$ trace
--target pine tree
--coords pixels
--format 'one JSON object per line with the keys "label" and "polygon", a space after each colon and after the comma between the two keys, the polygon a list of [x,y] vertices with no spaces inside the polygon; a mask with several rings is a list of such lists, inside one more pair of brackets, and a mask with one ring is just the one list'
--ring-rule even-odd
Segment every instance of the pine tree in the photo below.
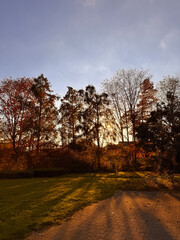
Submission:
{"label": "pine tree", "polygon": [[32,109],[33,117],[31,124],[31,128],[33,129],[33,135],[36,142],[36,150],[37,156],[39,156],[40,150],[42,147],[46,147],[49,145],[54,144],[56,138],[57,132],[56,126],[57,122],[57,118],[58,112],[56,107],[55,102],[58,98],[56,95],[52,94],[52,90],[49,88],[51,87],[49,81],[42,74],[37,78],[34,79],[34,82],[31,89],[33,94],[35,97],[36,101],[34,104]]}

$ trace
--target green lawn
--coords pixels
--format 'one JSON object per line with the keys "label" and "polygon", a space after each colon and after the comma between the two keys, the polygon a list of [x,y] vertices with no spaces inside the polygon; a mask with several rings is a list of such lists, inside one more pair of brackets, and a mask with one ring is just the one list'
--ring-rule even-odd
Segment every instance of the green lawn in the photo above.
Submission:
{"label": "green lawn", "polygon": [[[66,175],[56,178],[42,178],[6,180],[0,180],[0,240],[12,240],[21,239],[28,235],[31,231],[40,229],[46,226],[59,223],[64,219],[70,217],[74,212],[87,205],[105,198],[112,196],[116,190],[120,189],[123,190],[150,190],[169,189],[173,186],[164,178],[157,177],[157,176],[150,173],[124,173],[122,172],[117,175],[113,174],[78,174]],[[176,175],[176,188],[180,182],[180,177]]]}

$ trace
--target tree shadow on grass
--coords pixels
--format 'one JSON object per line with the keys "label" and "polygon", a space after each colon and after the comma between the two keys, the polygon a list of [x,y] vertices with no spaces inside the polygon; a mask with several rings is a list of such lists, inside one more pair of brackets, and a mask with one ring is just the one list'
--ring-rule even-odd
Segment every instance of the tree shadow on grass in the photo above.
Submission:
{"label": "tree shadow on grass", "polygon": [[141,178],[143,177],[139,174],[135,172],[119,172],[121,173],[113,174],[109,174],[105,177],[110,178]]}
{"label": "tree shadow on grass", "polygon": [[[0,236],[0,239],[20,239],[28,233],[34,230],[42,229],[43,227],[51,225],[55,223],[59,223],[64,219],[70,217],[76,211],[91,203],[111,196],[118,189],[126,190],[131,189],[146,190],[147,184],[145,178],[123,178],[105,177],[101,174],[81,174],[75,175],[62,176],[58,178],[38,179],[27,180],[21,181],[22,189],[16,183],[16,187],[13,189],[11,183],[11,196],[6,197],[7,201],[8,213],[0,216],[0,218],[5,217],[6,225],[0,225],[3,227],[4,237],[7,232],[9,233],[9,238],[4,238]],[[107,214],[108,225],[111,227],[110,221],[112,216]],[[153,200],[154,196],[150,193],[149,198]],[[92,222],[95,217],[92,213]],[[103,211],[103,206],[100,210]],[[12,223],[14,227],[11,227]]]}
{"label": "tree shadow on grass", "polygon": [[[12,188],[8,196],[4,197],[4,199],[7,197],[7,210],[4,210],[4,214],[2,215],[0,220],[3,224],[0,225],[1,231],[0,239],[6,239],[6,235],[8,235],[8,239],[21,239],[24,235],[24,234],[33,230],[39,229],[45,226],[50,225],[59,221],[66,217],[70,216],[74,212],[84,206],[88,204],[88,200],[84,199],[84,203],[80,202],[86,194],[86,193],[91,187],[95,180],[93,176],[89,177],[78,175],[80,177],[68,178],[61,178],[35,179],[31,180],[31,185],[28,181],[29,179],[21,182],[23,191],[19,192],[19,196],[18,197],[17,185],[13,190]],[[16,194],[18,198],[13,199],[14,194]],[[11,224],[13,224],[14,228],[10,228]],[[22,189],[18,187],[19,191]],[[60,211],[59,213],[56,211]]]}

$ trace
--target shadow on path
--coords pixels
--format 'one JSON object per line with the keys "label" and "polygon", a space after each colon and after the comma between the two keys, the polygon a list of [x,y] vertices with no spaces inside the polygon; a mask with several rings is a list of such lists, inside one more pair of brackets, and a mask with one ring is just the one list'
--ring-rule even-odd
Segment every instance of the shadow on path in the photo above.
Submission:
{"label": "shadow on path", "polygon": [[37,233],[32,234],[27,240],[82,240],[86,239],[99,240],[156,240],[178,240],[180,235],[180,219],[179,215],[180,211],[180,204],[178,193],[174,197],[171,193],[153,192],[120,191],[110,198],[89,206],[82,210],[74,214],[70,220],[63,223],[62,225],[53,227],[39,234]]}

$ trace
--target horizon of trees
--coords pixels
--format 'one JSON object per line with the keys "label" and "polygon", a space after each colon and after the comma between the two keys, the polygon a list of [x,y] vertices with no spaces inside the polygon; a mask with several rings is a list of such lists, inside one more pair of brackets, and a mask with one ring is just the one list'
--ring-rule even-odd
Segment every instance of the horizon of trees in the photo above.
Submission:
{"label": "horizon of trees", "polygon": [[[155,88],[148,71],[141,69],[133,69],[125,70],[123,69],[116,72],[112,78],[102,82],[102,92],[98,93],[95,87],[91,85],[86,86],[86,88],[77,90],[69,86],[66,94],[61,98],[51,90],[51,84],[42,74],[36,78],[3,79],[0,83],[0,140],[11,144],[12,148],[12,155],[15,163],[20,158],[23,152],[29,153],[29,156],[34,155],[28,158],[28,166],[32,166],[32,161],[40,162],[40,158],[41,152],[48,149],[65,148],[70,146],[72,149],[79,144],[95,148],[96,168],[101,170],[102,164],[102,147],[121,144],[121,151],[125,145],[131,145],[131,159],[132,165],[136,168],[139,151],[144,151],[145,155],[152,154],[159,157],[161,167],[168,168],[179,158],[180,124],[180,77],[166,76]],[[112,163],[118,157],[108,157]],[[58,108],[57,104],[57,100],[61,100]]]}

